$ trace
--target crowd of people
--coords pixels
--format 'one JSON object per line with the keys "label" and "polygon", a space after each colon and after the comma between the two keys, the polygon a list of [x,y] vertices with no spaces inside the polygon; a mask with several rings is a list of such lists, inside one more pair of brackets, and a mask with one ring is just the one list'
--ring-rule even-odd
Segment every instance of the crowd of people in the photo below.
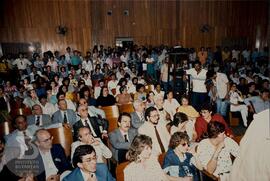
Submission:
{"label": "crowd of people", "polygon": [[[34,53],[32,57],[28,58],[21,52],[15,60],[9,56],[2,56],[0,62],[1,83],[0,88],[0,122],[11,121],[15,130],[1,139],[0,176],[4,178],[8,177],[14,180],[30,179],[35,175],[39,181],[48,180],[114,181],[115,171],[108,167],[107,160],[112,160],[118,164],[129,161],[128,165],[124,171],[125,181],[201,180],[200,171],[204,171],[224,181],[229,180],[232,167],[231,154],[236,158],[239,154],[239,146],[234,140],[234,134],[229,124],[229,113],[239,112],[243,127],[247,128],[253,119],[254,115],[269,109],[269,68],[267,47],[263,51],[243,49],[242,51],[236,46],[230,49],[226,46],[222,51],[219,46],[214,52],[209,48],[201,47],[197,52],[192,48],[186,51],[187,59],[175,64],[170,58],[170,53],[174,47],[161,46],[157,47],[140,47],[135,45],[131,47],[110,47],[96,46],[85,54],[67,47],[65,53],[47,51],[42,54]],[[62,125],[73,132],[73,142],[70,146],[71,156],[67,157],[61,145],[52,144],[53,136],[46,129]],[[101,107],[132,104],[135,112],[130,113],[122,112],[117,120],[118,128],[109,132],[108,128],[110,123]],[[33,153],[38,153],[33,159],[40,167],[33,173],[20,172],[15,174],[12,166]],[[184,71],[181,82],[191,86],[191,92],[178,92],[175,88],[177,83],[173,72],[180,69]],[[19,108],[29,111],[18,115],[13,112]],[[165,155],[161,164],[157,161],[160,155]]]}

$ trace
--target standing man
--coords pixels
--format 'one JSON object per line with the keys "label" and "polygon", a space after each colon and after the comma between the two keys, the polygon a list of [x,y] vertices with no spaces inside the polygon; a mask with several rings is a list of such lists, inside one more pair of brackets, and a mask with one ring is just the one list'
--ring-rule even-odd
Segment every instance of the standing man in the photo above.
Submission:
{"label": "standing man", "polygon": [[206,76],[207,71],[204,69],[202,69],[201,62],[199,61],[195,61],[194,64],[194,68],[193,68],[186,70],[186,74],[191,76],[192,84],[192,93],[191,102],[193,107],[199,112],[200,110],[200,105],[206,102],[208,102],[208,98],[207,91],[205,84]]}
{"label": "standing man", "polygon": [[229,97],[228,93],[230,90],[230,85],[226,74],[213,71],[214,70],[208,70],[207,74],[207,78],[212,79],[214,86],[216,90],[216,96],[215,94],[216,99],[217,113],[221,114],[224,117],[226,117],[227,113],[228,102]]}

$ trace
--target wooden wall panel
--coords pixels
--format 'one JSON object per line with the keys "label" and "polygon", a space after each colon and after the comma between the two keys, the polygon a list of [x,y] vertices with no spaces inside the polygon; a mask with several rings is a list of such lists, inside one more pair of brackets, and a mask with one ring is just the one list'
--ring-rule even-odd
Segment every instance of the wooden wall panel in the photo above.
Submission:
{"label": "wooden wall panel", "polygon": [[[255,46],[256,38],[260,41],[262,46],[267,44],[268,20],[269,20],[268,13],[269,5],[267,0],[255,1],[209,1],[149,0],[133,1],[129,0],[24,0],[1,0],[0,5],[0,42],[40,42],[42,46],[42,51],[51,50],[59,50],[64,51],[67,46],[86,52],[96,44],[100,44],[113,46],[115,42],[115,37],[133,37],[136,44],[153,45],[167,44],[170,45],[181,44],[186,47],[192,47],[209,46],[214,47],[220,44],[226,39],[232,39],[247,38],[248,42],[251,47]],[[69,28],[66,36],[62,36],[56,33],[56,26],[63,25]],[[203,24],[208,24],[211,28],[208,33],[200,33],[200,29]],[[124,16],[124,10],[129,10],[129,16]],[[107,10],[112,10],[112,16],[107,15]]]}

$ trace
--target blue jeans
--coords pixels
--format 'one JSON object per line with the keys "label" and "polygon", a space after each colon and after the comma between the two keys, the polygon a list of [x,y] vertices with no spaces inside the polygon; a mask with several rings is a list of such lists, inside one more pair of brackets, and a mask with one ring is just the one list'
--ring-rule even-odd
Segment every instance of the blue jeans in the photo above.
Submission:
{"label": "blue jeans", "polygon": [[227,100],[221,101],[223,100],[219,98],[216,100],[217,112],[218,113],[220,114],[224,117],[226,117],[227,114],[228,102]]}

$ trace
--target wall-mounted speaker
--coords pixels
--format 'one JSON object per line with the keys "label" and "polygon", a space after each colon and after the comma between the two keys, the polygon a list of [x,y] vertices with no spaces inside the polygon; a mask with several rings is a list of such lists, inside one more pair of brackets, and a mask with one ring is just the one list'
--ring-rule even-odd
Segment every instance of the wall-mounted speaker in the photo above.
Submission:
{"label": "wall-mounted speaker", "polygon": [[124,14],[125,16],[129,16],[129,10],[124,10]]}
{"label": "wall-mounted speaker", "polygon": [[110,11],[107,11],[107,15],[110,16],[112,15],[112,10],[108,10]]}

